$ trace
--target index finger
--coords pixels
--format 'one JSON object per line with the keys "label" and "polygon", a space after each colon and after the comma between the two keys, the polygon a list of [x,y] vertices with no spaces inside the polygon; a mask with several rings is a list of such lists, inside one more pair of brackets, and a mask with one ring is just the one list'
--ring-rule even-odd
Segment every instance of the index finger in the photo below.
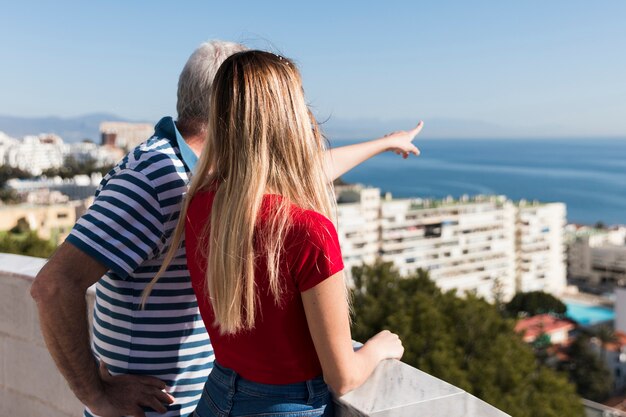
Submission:
{"label": "index finger", "polygon": [[416,136],[422,129],[424,124],[423,121],[420,121],[415,128],[412,129],[411,132],[414,135],[412,136]]}

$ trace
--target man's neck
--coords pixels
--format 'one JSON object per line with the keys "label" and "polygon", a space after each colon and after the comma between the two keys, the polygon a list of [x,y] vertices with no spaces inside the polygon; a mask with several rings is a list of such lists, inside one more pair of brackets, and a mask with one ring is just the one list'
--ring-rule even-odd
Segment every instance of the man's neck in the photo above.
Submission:
{"label": "man's neck", "polygon": [[205,143],[206,139],[205,135],[201,134],[191,135],[184,137],[185,141],[187,144],[197,156],[200,156]]}

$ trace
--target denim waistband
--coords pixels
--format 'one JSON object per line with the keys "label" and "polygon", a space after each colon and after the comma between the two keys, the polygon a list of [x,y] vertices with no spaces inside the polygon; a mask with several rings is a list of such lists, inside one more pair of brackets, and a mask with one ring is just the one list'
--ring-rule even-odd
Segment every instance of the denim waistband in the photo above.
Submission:
{"label": "denim waistband", "polygon": [[209,377],[215,381],[226,386],[231,390],[245,392],[249,394],[267,397],[279,396],[294,399],[301,399],[308,400],[328,393],[328,387],[321,376],[307,381],[288,384],[267,384],[250,381],[243,378],[233,370],[222,366],[215,361]]}

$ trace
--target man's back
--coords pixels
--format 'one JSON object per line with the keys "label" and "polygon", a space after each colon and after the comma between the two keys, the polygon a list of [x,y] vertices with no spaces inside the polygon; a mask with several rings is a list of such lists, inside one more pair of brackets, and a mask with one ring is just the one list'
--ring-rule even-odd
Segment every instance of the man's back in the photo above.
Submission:
{"label": "man's back", "polygon": [[187,269],[184,245],[179,250],[175,259],[154,288],[144,310],[140,306],[142,292],[161,266],[170,235],[175,227],[195,157],[186,146],[177,132],[171,118],[165,118],[156,126],[155,135],[126,156],[103,180],[97,192],[94,204],[75,226],[67,241],[110,269],[97,284],[93,328],[93,349],[97,357],[104,361],[112,374],[142,374],[157,377],[168,385],[167,391],[177,399],[169,408],[167,416],[188,415],[193,411],[212,365],[213,355],[209,339],[201,319]]}

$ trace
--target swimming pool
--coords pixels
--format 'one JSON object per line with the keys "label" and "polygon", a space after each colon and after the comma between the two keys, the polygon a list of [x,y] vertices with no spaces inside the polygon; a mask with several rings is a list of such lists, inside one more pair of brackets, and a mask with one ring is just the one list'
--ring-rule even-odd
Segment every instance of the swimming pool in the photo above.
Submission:
{"label": "swimming pool", "polygon": [[593,325],[604,322],[614,320],[615,314],[613,310],[609,308],[600,306],[596,306],[570,301],[565,301],[567,308],[566,316],[584,326]]}

